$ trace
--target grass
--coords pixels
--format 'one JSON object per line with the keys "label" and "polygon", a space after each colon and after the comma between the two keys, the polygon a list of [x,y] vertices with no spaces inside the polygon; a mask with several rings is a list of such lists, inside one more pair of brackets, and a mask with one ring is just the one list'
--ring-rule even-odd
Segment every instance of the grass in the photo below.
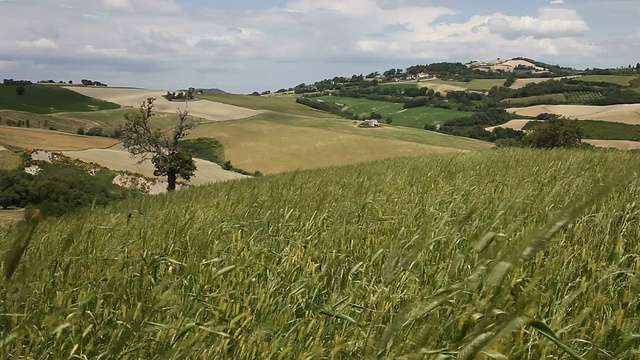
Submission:
{"label": "grass", "polygon": [[17,168],[21,163],[22,161],[20,156],[12,151],[8,150],[0,150],[0,169],[5,169],[9,170]]}
{"label": "grass", "polygon": [[522,106],[528,106],[534,103],[539,103],[544,101],[563,102],[567,101],[565,94],[561,93],[559,94],[550,94],[533,96],[518,98],[512,98],[504,99],[503,102],[510,104],[522,104]]}
{"label": "grass", "polygon": [[364,129],[356,127],[351,120],[302,118],[270,113],[247,119],[225,122],[202,124],[188,136],[192,139],[203,137],[215,138],[223,144],[226,159],[231,161],[233,165],[249,171],[258,170],[265,174],[349,164],[394,157],[423,155],[436,153],[480,150],[490,148],[491,144],[479,141],[410,128],[389,126],[373,129]]}
{"label": "grass", "polygon": [[90,148],[107,148],[114,145],[119,141],[111,138],[92,136],[83,136],[56,131],[40,129],[0,126],[0,145],[7,145],[27,149],[31,149],[35,148],[45,150],[82,150]]}
{"label": "grass", "polygon": [[[633,125],[615,122],[601,121],[581,120],[576,123],[583,131],[583,138],[588,139],[613,140],[621,140],[640,141],[640,125]],[[529,130],[541,125],[543,122],[532,121],[525,125],[524,130]]]}
{"label": "grass", "polygon": [[[30,126],[34,128],[46,128],[53,127],[58,130],[74,133],[81,127],[86,130],[92,127],[102,127],[105,134],[110,134],[124,123],[124,114],[135,110],[130,109],[117,109],[115,110],[108,110],[88,112],[67,112],[52,114],[36,114],[27,112],[10,110],[0,110],[0,117],[4,120],[25,121],[30,119]],[[176,114],[160,113],[156,113],[153,119],[153,125],[158,128],[163,129],[168,127],[176,123],[177,119]]]}
{"label": "grass", "polygon": [[201,159],[220,164],[225,161],[224,148],[222,144],[217,140],[213,138],[198,138],[194,139],[186,139],[180,141],[180,147],[183,149],[191,152],[193,156]]}
{"label": "grass", "polygon": [[[12,250],[3,271],[12,278],[1,282],[0,353],[10,358],[203,358],[214,359],[387,358],[445,359],[502,358],[523,359],[584,358],[637,358],[637,344],[630,335],[637,334],[639,236],[640,232],[640,182],[617,177],[630,168],[640,168],[640,160],[633,154],[614,151],[540,151],[517,149],[375,162],[363,165],[278,175],[190,189],[171,194],[139,198],[1,232],[0,246]],[[20,257],[22,245],[28,243],[28,250]]]}
{"label": "grass", "polygon": [[630,82],[639,77],[636,75],[587,75],[574,79],[579,81],[596,82],[607,82],[616,84],[624,86],[630,86]]}
{"label": "grass", "polygon": [[120,105],[88,97],[80,94],[71,90],[56,86],[48,86],[30,85],[25,87],[26,91],[25,95],[17,95],[16,90],[16,86],[6,86],[2,85],[0,88],[0,109],[5,109],[29,112],[39,114],[46,114],[62,112],[82,112],[111,109],[119,109]]}
{"label": "grass", "polygon": [[469,116],[471,113],[454,110],[428,107],[421,107],[404,109],[402,103],[394,103],[364,99],[332,96],[325,96],[316,98],[328,102],[340,103],[345,105],[344,109],[358,115],[362,118],[368,118],[372,111],[383,115],[382,123],[389,115],[393,120],[392,125],[404,126],[423,129],[425,124],[438,124],[456,118]]}
{"label": "grass", "polygon": [[315,117],[333,117],[333,115],[317,110],[295,102],[296,96],[257,96],[247,95],[225,94],[203,94],[196,97],[212,101],[246,108],[254,110],[264,110],[293,115]]}
{"label": "grass", "polygon": [[24,219],[24,213],[23,209],[16,209],[4,210],[0,209],[0,228],[12,225]]}

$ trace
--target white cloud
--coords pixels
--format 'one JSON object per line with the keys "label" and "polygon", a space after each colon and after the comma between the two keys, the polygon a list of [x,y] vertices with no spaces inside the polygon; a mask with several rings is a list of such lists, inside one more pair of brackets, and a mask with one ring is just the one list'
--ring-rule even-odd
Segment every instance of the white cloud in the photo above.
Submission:
{"label": "white cloud", "polygon": [[[462,7],[424,6],[425,0],[290,0],[284,7],[250,11],[231,11],[189,8],[174,0],[102,0],[91,2],[84,0],[30,0],[30,6],[23,1],[0,1],[0,12],[4,15],[0,27],[0,61],[12,61],[11,69],[19,69],[25,78],[49,78],[60,76],[63,80],[94,77],[113,85],[130,85],[168,88],[189,85],[219,87],[232,91],[245,91],[289,86],[326,77],[363,73],[438,61],[463,61],[524,56],[568,66],[598,58],[594,55],[618,57],[620,52],[602,51],[608,44],[593,42],[593,32],[577,11],[559,6],[528,9],[528,16],[513,16],[509,14],[477,11],[475,15],[462,15]],[[604,66],[588,62],[585,67]],[[628,10],[634,14],[636,4]],[[10,74],[17,79],[21,73]]]}
{"label": "white cloud", "polygon": [[100,3],[102,8],[107,11],[124,12],[130,12],[128,13],[134,12],[134,8],[129,0],[101,0]]}
{"label": "white cloud", "polygon": [[49,49],[56,49],[58,46],[55,42],[49,39],[43,38],[33,41],[22,41],[18,42],[18,45],[23,48]]}
{"label": "white cloud", "polygon": [[541,8],[537,18],[530,16],[517,17],[515,16],[507,16],[500,13],[494,14],[487,24],[491,32],[499,34],[508,39],[513,39],[530,36],[538,39],[547,38],[578,37],[583,35],[589,31],[589,25],[579,16],[575,10],[569,9],[547,8]]}
{"label": "white cloud", "polygon": [[564,4],[564,0],[551,0],[550,4]]}

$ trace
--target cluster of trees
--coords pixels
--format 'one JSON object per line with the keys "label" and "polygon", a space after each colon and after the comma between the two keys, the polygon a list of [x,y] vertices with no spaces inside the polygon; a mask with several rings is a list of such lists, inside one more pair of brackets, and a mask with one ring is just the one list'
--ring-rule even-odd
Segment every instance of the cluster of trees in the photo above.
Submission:
{"label": "cluster of trees", "polygon": [[8,79],[4,79],[2,85],[11,86],[22,86],[31,85],[32,83],[31,81],[27,80],[20,80]]}
{"label": "cluster of trees", "polygon": [[568,148],[587,147],[590,145],[581,143],[583,136],[583,132],[577,121],[554,115],[552,115],[529,131],[527,135],[519,139],[509,138],[503,139],[496,141],[496,146],[501,147],[528,147],[548,149],[557,148]]}
{"label": "cluster of trees", "polygon": [[625,68],[612,69],[610,68],[606,69],[596,68],[587,68],[579,74],[586,75],[633,75],[640,72],[640,63],[637,63],[634,67],[630,64]]}
{"label": "cluster of trees", "polygon": [[[67,83],[63,81],[59,81],[57,82],[51,79],[47,80],[42,80],[38,81],[38,83],[45,84],[56,84],[56,83],[60,84],[64,84]],[[68,84],[73,84],[73,81],[69,79]]]}
{"label": "cluster of trees", "polygon": [[402,87],[389,85],[385,86],[378,86],[369,84],[369,86],[344,89],[336,92],[335,95],[354,98],[364,98],[370,100],[383,101],[397,103],[404,103],[403,108],[410,108],[426,106],[438,108],[452,109],[456,109],[460,111],[475,111],[487,107],[480,103],[486,98],[483,94],[474,92],[460,91],[455,91],[449,92],[444,95],[426,87]]}
{"label": "cluster of trees", "polygon": [[105,132],[103,128],[99,127],[92,127],[86,130],[84,128],[80,127],[81,128],[78,128],[76,132],[79,135],[94,136],[107,137],[116,138],[120,138],[124,135],[123,134],[121,129],[115,129],[110,133]]}
{"label": "cluster of trees", "polygon": [[195,90],[194,88],[190,88],[186,91],[172,92],[167,91],[167,94],[163,95],[164,98],[170,101],[175,101],[175,100],[179,101],[184,100],[191,100],[195,99],[194,94]]}
{"label": "cluster of trees", "polygon": [[15,127],[25,127],[29,128],[30,126],[30,121],[29,119],[23,120],[19,120],[7,119],[5,120],[0,120],[0,123],[3,123],[8,126]]}
{"label": "cluster of trees", "polygon": [[87,86],[100,86],[105,87],[108,85],[105,83],[103,83],[99,81],[95,81],[87,79],[82,79],[81,82],[82,85]]}
{"label": "cluster of trees", "polygon": [[38,166],[42,169],[35,175],[27,174],[24,169],[6,170],[0,169],[0,206],[4,209],[11,207],[22,207],[33,206],[41,210],[44,215],[56,216],[85,206],[106,204],[112,201],[126,198],[136,194],[135,192],[116,186],[112,184],[113,172],[106,170],[101,170],[93,176],[70,164],[51,164],[38,162]]}
{"label": "cluster of trees", "polygon": [[[640,94],[630,89],[624,87],[618,84],[607,82],[590,82],[571,79],[562,79],[560,80],[554,80],[538,83],[531,83],[519,89],[513,89],[506,87],[498,87],[496,86],[489,90],[488,97],[495,101],[500,101],[509,98],[521,98],[535,96],[567,93],[578,92],[598,92],[602,94],[603,98],[586,101],[587,104],[594,105],[609,105],[627,103],[635,103],[640,102]],[[545,100],[544,103],[549,103],[549,100]]]}
{"label": "cluster of trees", "polygon": [[453,119],[445,122],[440,126],[436,128],[432,125],[425,125],[425,129],[452,135],[472,138],[487,141],[494,142],[500,139],[513,138],[520,139],[525,136],[523,132],[510,129],[495,128],[492,132],[485,130],[485,128],[503,124],[507,122],[513,118],[513,114],[509,113],[505,110],[500,108],[488,108],[481,112],[477,112],[468,117]]}
{"label": "cluster of trees", "polygon": [[343,107],[329,102],[320,101],[307,96],[303,96],[296,99],[296,103],[302,104],[313,108],[319,110],[327,112],[342,117],[358,120],[359,116],[352,113],[348,111],[343,111]]}
{"label": "cluster of trees", "polygon": [[495,142],[497,147],[522,147],[543,148],[547,149],[560,147],[565,148],[589,146],[582,143],[583,131],[577,121],[551,114],[544,114],[540,117],[541,121],[530,128],[527,133],[519,130],[498,127],[490,131],[485,130],[486,127],[498,125],[506,122],[511,117],[504,110],[490,109],[485,113],[479,113],[467,118],[456,119],[446,122],[443,126],[425,125],[425,130],[436,131],[447,134],[472,138],[486,141]]}
{"label": "cluster of trees", "polygon": [[[22,120],[4,119],[0,118],[0,124],[4,124],[8,126],[17,127],[25,127],[30,128],[32,124],[30,119]],[[52,126],[49,126],[48,120],[46,118],[43,123],[39,120],[38,119],[37,124],[33,124],[36,128],[43,128],[51,130],[56,130],[56,128]]]}

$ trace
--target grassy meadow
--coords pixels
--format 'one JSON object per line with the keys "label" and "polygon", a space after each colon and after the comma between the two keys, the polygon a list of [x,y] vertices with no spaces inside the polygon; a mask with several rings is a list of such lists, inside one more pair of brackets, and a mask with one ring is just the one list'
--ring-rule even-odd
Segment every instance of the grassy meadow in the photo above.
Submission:
{"label": "grassy meadow", "polygon": [[7,150],[0,150],[0,169],[7,169],[9,170],[17,168],[21,163],[21,157],[17,154],[11,151]]}
{"label": "grassy meadow", "polygon": [[0,230],[0,246],[9,251],[3,263],[4,278],[0,283],[0,358],[322,359],[327,358],[459,359],[627,359],[638,358],[638,310],[640,306],[639,179],[624,175],[628,169],[640,169],[637,154],[612,151],[539,151],[514,149],[372,162],[360,165],[290,173],[187,189],[171,194],[143,197],[19,227]]}
{"label": "grassy meadow", "polygon": [[512,105],[516,104],[520,106],[528,106],[534,103],[538,104],[542,102],[553,101],[551,102],[564,103],[567,99],[564,93],[558,94],[551,94],[531,96],[527,97],[515,98],[509,98],[501,100],[508,105]]}
{"label": "grassy meadow", "polygon": [[33,85],[25,86],[26,91],[24,95],[17,95],[16,90],[17,86],[0,85],[0,109],[5,109],[23,111],[38,114],[46,114],[62,112],[83,112],[99,110],[116,109],[120,108],[120,105],[88,97],[68,89],[57,86]]}
{"label": "grassy meadow", "polygon": [[607,82],[616,84],[624,86],[630,86],[631,81],[639,77],[636,75],[588,75],[584,76],[575,79],[579,81],[598,82]]}
{"label": "grassy meadow", "polygon": [[34,148],[53,151],[60,150],[82,150],[90,148],[107,148],[112,146],[119,142],[117,139],[95,136],[84,136],[50,130],[41,129],[0,126],[0,145],[6,145],[26,149],[32,149]]}
{"label": "grassy meadow", "polygon": [[406,127],[388,126],[368,129],[355,126],[354,121],[339,119],[305,118],[272,113],[266,113],[248,119],[202,124],[190,133],[189,139],[206,138],[214,138],[220,141],[224,147],[224,158],[231,161],[233,165],[251,172],[258,170],[264,174],[270,174],[303,169],[309,169],[357,163],[387,158],[489,149],[493,144],[480,141]]}
{"label": "grassy meadow", "polygon": [[344,109],[358,115],[362,118],[367,118],[373,112],[379,113],[383,116],[382,123],[389,115],[393,120],[392,125],[404,126],[423,129],[425,124],[438,124],[456,118],[469,116],[472,113],[448,109],[428,107],[420,107],[404,109],[402,103],[393,103],[389,102],[345,97],[331,96],[324,96],[317,99],[329,102],[340,103],[345,105]]}

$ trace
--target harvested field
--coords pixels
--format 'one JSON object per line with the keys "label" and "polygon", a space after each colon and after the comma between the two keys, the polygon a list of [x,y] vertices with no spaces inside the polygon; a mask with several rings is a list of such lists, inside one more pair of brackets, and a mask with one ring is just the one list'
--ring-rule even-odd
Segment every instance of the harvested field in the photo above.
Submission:
{"label": "harvested field", "polygon": [[591,144],[597,147],[615,148],[623,150],[629,150],[640,149],[640,142],[636,141],[618,140],[605,140],[587,139],[583,139],[582,142]]}
{"label": "harvested field", "polygon": [[55,151],[60,150],[82,150],[92,148],[107,148],[112,146],[118,142],[117,140],[105,137],[89,136],[85,136],[41,129],[23,128],[0,126],[0,144],[29,149],[38,149]]}
{"label": "harvested field", "polygon": [[460,86],[451,85],[447,84],[440,84],[426,80],[417,84],[419,88],[426,87],[430,89],[432,89],[436,92],[447,93],[447,92],[456,91],[465,91],[468,89]]}
{"label": "harvested field", "polygon": [[640,104],[619,104],[621,105],[598,106],[572,105],[540,105],[521,108],[511,108],[506,110],[522,116],[536,116],[542,113],[552,113],[579,120],[597,120],[623,123],[636,125],[640,123]]}
{"label": "harvested field", "polygon": [[24,216],[24,214],[23,216],[24,210],[22,209],[17,209],[13,210],[0,210],[0,227],[7,226],[17,222],[21,220],[23,220]]}
{"label": "harvested field", "polygon": [[511,87],[513,89],[518,89],[523,87],[531,83],[539,83],[552,80],[559,80],[563,79],[580,78],[580,74],[575,76],[558,77],[540,78],[524,78],[516,79],[516,80]]}
{"label": "harvested field", "polygon": [[167,91],[139,89],[117,88],[68,87],[69,89],[80,93],[87,96],[116,103],[124,106],[137,107],[145,100],[150,97],[156,98],[155,109],[158,112],[164,112],[175,113],[177,108],[183,109],[187,108],[191,116],[197,117],[212,121],[222,121],[246,118],[262,113],[263,111],[250,109],[204,100],[197,100],[186,102],[170,102],[162,97]]}
{"label": "harvested field", "polygon": [[[86,162],[93,162],[113,170],[124,170],[139,173],[153,178],[154,166],[148,161],[141,164],[137,164],[137,159],[131,157],[131,155],[119,145],[106,149],[91,149],[80,151],[63,151],[64,155]],[[207,161],[199,159],[195,159],[197,167],[196,175],[191,179],[190,184],[199,185],[216,182],[244,178],[245,176],[238,173],[224,170],[217,164]]]}
{"label": "harvested field", "polygon": [[494,131],[492,130],[499,127],[502,128],[508,128],[516,130],[522,130],[526,124],[533,120],[527,119],[514,119],[504,124],[496,126],[485,128],[485,130],[490,131]]}

